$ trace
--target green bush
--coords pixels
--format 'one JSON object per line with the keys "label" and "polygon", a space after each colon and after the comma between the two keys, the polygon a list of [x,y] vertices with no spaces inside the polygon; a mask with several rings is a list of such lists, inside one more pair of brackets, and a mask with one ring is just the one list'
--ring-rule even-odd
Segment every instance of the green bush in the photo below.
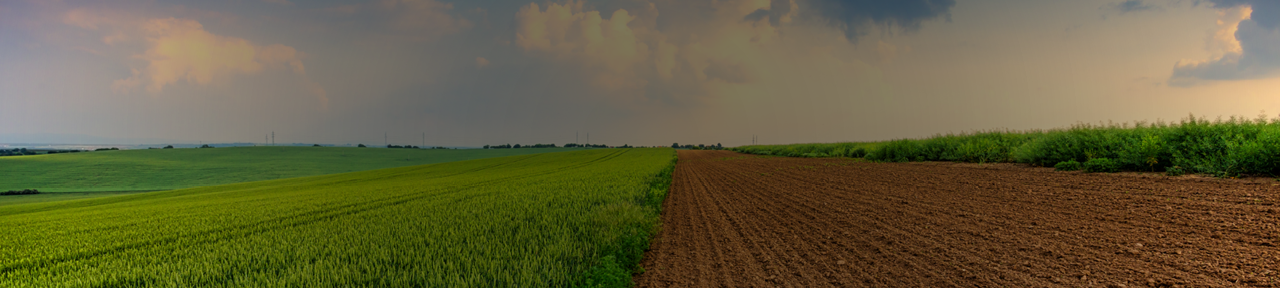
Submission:
{"label": "green bush", "polygon": [[1058,163],[1054,165],[1055,170],[1062,171],[1077,171],[1082,169],[1080,162],[1073,160],[1069,160],[1067,161],[1063,161]]}
{"label": "green bush", "polygon": [[868,154],[866,149],[862,147],[858,147],[851,152],[849,153],[849,157],[860,158],[864,157]]}
{"label": "green bush", "polygon": [[1168,176],[1178,176],[1186,174],[1186,171],[1182,168],[1178,166],[1168,166],[1170,167],[1165,167],[1165,174]]}
{"label": "green bush", "polygon": [[914,159],[918,159],[922,160],[920,156],[922,151],[921,145],[915,140],[902,139],[904,140],[898,140],[890,141],[886,143],[878,149],[870,152],[866,157],[868,160],[888,162],[908,162]]}
{"label": "green bush", "polygon": [[1087,161],[1083,163],[1083,170],[1090,173],[1101,172],[1113,173],[1121,171],[1121,165],[1119,162],[1112,160],[1108,158],[1095,158]]}

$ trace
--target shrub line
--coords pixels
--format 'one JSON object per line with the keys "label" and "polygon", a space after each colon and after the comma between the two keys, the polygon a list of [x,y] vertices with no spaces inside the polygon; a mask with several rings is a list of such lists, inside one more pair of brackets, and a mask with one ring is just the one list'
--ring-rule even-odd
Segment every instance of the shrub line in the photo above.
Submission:
{"label": "shrub line", "polygon": [[880,142],[823,143],[779,145],[753,145],[730,148],[741,153],[795,157],[852,157],[884,162],[936,161],[1025,163],[1037,166],[1054,167],[1059,170],[1083,170],[1087,172],[1145,171],[1154,172],[1163,171],[1172,176],[1190,173],[1201,173],[1221,177],[1237,177],[1245,175],[1272,176],[1280,174],[1280,118],[1268,119],[1264,116],[1253,119],[1234,117],[1210,121],[1193,115],[1177,123],[1097,124],[1079,124],[1066,128],[1022,131],[996,130],[957,134],[939,134],[925,139],[902,139]]}

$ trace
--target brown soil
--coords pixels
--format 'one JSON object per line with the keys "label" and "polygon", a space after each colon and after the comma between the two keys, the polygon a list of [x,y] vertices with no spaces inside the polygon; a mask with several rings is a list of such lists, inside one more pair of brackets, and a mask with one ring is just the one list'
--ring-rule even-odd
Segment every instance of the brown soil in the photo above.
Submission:
{"label": "brown soil", "polygon": [[1198,177],[1169,177],[1141,173],[1088,174],[1022,166],[937,163],[869,163],[846,159],[809,159],[754,156],[721,151],[680,151],[672,189],[664,205],[663,227],[641,264],[645,271],[634,278],[640,287],[680,287],[739,286],[746,287],[947,286],[1014,287],[1070,286],[1131,287],[1160,286],[1280,286],[1280,220],[1280,183],[1270,179],[1235,180]]}

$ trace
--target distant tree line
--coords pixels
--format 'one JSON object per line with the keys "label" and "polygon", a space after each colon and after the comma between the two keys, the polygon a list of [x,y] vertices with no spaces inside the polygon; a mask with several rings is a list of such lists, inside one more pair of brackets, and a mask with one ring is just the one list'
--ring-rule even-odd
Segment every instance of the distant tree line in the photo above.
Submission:
{"label": "distant tree line", "polygon": [[29,150],[26,148],[15,148],[11,149],[0,149],[0,156],[13,156],[32,155],[36,155],[41,154],[42,151],[46,154],[73,153],[83,152],[81,150]]}
{"label": "distant tree line", "polygon": [[672,148],[682,149],[701,150],[724,150],[723,146],[719,143],[713,145],[709,145],[699,144],[695,145],[691,144],[681,145],[677,143],[673,143]]}
{"label": "distant tree line", "polygon": [[25,148],[15,148],[11,150],[0,150],[0,156],[12,156],[31,155],[35,155],[36,153],[32,151],[27,151],[27,149]]}
{"label": "distant tree line", "polygon": [[[482,148],[487,149],[507,149],[530,148],[555,148],[558,147],[554,144],[541,144],[527,145],[513,144],[515,145],[509,144],[505,144],[501,145],[486,145]],[[569,147],[568,145],[564,147]]]}
{"label": "distant tree line", "polygon": [[0,192],[0,195],[22,195],[39,194],[39,191],[35,189],[24,189],[22,190],[11,190],[4,192]]}
{"label": "distant tree line", "polygon": [[116,147],[113,147],[109,148],[98,148],[93,151],[109,151],[118,150],[120,149]]}
{"label": "distant tree line", "polygon": [[[501,145],[486,145],[482,147],[485,149],[506,149],[529,148],[557,148],[556,144],[535,144],[531,145],[509,144],[503,144]],[[561,146],[565,148],[634,148],[636,147],[625,144],[621,146],[609,146],[605,144],[588,144],[568,143]]]}
{"label": "distant tree line", "polygon": [[[416,149],[450,149],[450,148],[439,146],[423,148],[418,146],[410,145],[387,145],[387,148],[395,148]],[[366,147],[362,144],[360,144],[360,145],[356,147]]]}
{"label": "distant tree line", "polygon": [[[609,148],[611,147],[604,144],[585,144],[569,143],[564,145],[564,147],[569,148]],[[618,148],[631,148],[631,146],[623,144],[625,145],[617,147]]]}

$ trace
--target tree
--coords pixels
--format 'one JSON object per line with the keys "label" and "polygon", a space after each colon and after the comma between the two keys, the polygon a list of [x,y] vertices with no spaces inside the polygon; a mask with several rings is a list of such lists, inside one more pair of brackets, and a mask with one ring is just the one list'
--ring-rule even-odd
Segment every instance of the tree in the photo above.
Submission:
{"label": "tree", "polygon": [[162,148],[163,149],[173,149],[175,148],[171,145],[168,145]]}
{"label": "tree", "polygon": [[670,147],[673,148],[680,148],[680,145],[677,143],[672,143],[674,144]]}
{"label": "tree", "polygon": [[319,144],[313,144],[313,147],[321,147],[321,145]]}
{"label": "tree", "polygon": [[358,144],[357,148],[358,147],[359,148],[363,148],[367,147],[366,145],[362,144]]}
{"label": "tree", "polygon": [[723,149],[723,146],[719,143],[717,143],[715,147],[717,149]]}

